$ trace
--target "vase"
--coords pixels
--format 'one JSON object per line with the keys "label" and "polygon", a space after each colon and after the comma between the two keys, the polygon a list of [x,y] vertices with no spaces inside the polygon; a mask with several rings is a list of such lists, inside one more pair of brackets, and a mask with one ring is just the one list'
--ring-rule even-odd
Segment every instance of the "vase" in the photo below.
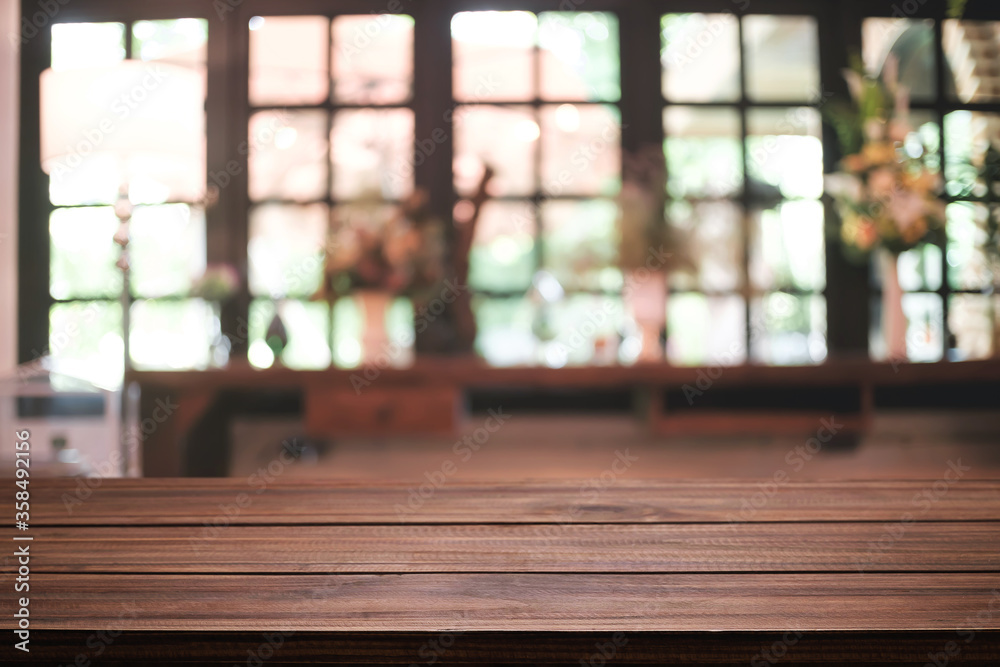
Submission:
{"label": "vase", "polygon": [[907,360],[907,322],[902,304],[903,292],[898,281],[897,256],[882,248],[879,252],[879,258],[882,281],[882,300],[881,315],[882,329],[887,359],[895,361]]}
{"label": "vase", "polygon": [[638,330],[640,338],[640,346],[636,361],[641,362],[654,362],[663,361],[665,357],[665,348],[661,340],[661,332],[665,329],[668,292],[667,284],[668,278],[664,271],[652,271],[642,268],[629,272],[626,278],[625,299],[629,313]]}
{"label": "vase", "polygon": [[363,329],[361,339],[361,364],[365,366],[384,366],[393,365],[392,351],[386,323],[388,312],[394,297],[393,293],[384,290],[372,289],[356,290],[357,301],[362,313]]}

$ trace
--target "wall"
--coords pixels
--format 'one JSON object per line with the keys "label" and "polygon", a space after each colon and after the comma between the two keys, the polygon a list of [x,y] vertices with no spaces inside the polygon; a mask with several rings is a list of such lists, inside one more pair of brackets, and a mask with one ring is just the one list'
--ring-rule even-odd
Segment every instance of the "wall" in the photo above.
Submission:
{"label": "wall", "polygon": [[18,127],[18,52],[10,35],[19,35],[19,3],[14,0],[0,0],[0,377],[12,370],[16,362],[17,315],[16,310],[17,271],[17,184]]}

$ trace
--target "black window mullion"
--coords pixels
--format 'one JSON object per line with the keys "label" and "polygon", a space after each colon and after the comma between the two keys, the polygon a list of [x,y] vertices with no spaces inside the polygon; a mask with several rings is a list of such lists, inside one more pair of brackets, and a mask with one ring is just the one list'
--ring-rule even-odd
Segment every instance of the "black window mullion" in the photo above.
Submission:
{"label": "black window mullion", "polygon": [[[939,146],[941,180],[946,183],[945,167],[947,160],[947,151],[945,127],[945,116],[947,112],[945,97],[945,71],[949,64],[945,55],[943,45],[943,16],[934,21],[935,63],[935,116],[939,125]],[[947,215],[942,222],[942,234],[937,243],[941,251],[941,283],[937,291],[942,304],[942,361],[951,361],[948,351],[951,346],[952,333],[949,325],[950,299],[950,287],[948,275],[947,248]]]}

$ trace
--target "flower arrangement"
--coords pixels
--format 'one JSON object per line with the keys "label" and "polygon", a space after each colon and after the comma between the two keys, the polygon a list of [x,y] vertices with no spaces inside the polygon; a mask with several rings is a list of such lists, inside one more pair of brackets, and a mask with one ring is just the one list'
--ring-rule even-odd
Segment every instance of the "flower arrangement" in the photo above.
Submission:
{"label": "flower arrangement", "polygon": [[908,91],[897,83],[895,59],[889,57],[886,62],[881,80],[867,75],[860,66],[845,73],[855,108],[830,115],[847,156],[841,162],[841,171],[827,177],[827,190],[835,199],[841,217],[839,235],[847,255],[863,258],[880,247],[896,255],[940,234],[944,219],[944,202],[938,197],[942,179],[929,158],[928,152],[908,122]]}
{"label": "flower arrangement", "polygon": [[395,208],[385,206],[377,197],[345,210],[339,225],[330,229],[326,242],[324,268],[320,287],[313,296],[313,300],[332,300],[358,290],[375,290],[397,294],[406,292],[418,278],[419,261],[422,248],[422,234],[411,218],[412,211],[420,205],[422,195],[418,192],[405,203]]}

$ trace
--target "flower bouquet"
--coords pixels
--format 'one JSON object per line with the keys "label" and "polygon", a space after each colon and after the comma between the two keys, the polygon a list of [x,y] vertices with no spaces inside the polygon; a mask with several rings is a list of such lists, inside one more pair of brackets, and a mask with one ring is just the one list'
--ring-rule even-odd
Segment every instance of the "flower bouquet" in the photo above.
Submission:
{"label": "flower bouquet", "polygon": [[909,123],[908,90],[897,82],[897,62],[890,56],[885,63],[881,79],[866,74],[861,66],[845,72],[854,107],[836,109],[830,116],[845,153],[839,172],[826,176],[826,190],[835,200],[839,214],[839,240],[848,257],[864,261],[874,252],[879,257],[883,286],[883,328],[889,358],[906,358],[906,320],[902,310],[902,292],[898,284],[897,255],[922,243],[938,240],[943,231],[946,204],[940,199],[941,181],[936,162]]}

